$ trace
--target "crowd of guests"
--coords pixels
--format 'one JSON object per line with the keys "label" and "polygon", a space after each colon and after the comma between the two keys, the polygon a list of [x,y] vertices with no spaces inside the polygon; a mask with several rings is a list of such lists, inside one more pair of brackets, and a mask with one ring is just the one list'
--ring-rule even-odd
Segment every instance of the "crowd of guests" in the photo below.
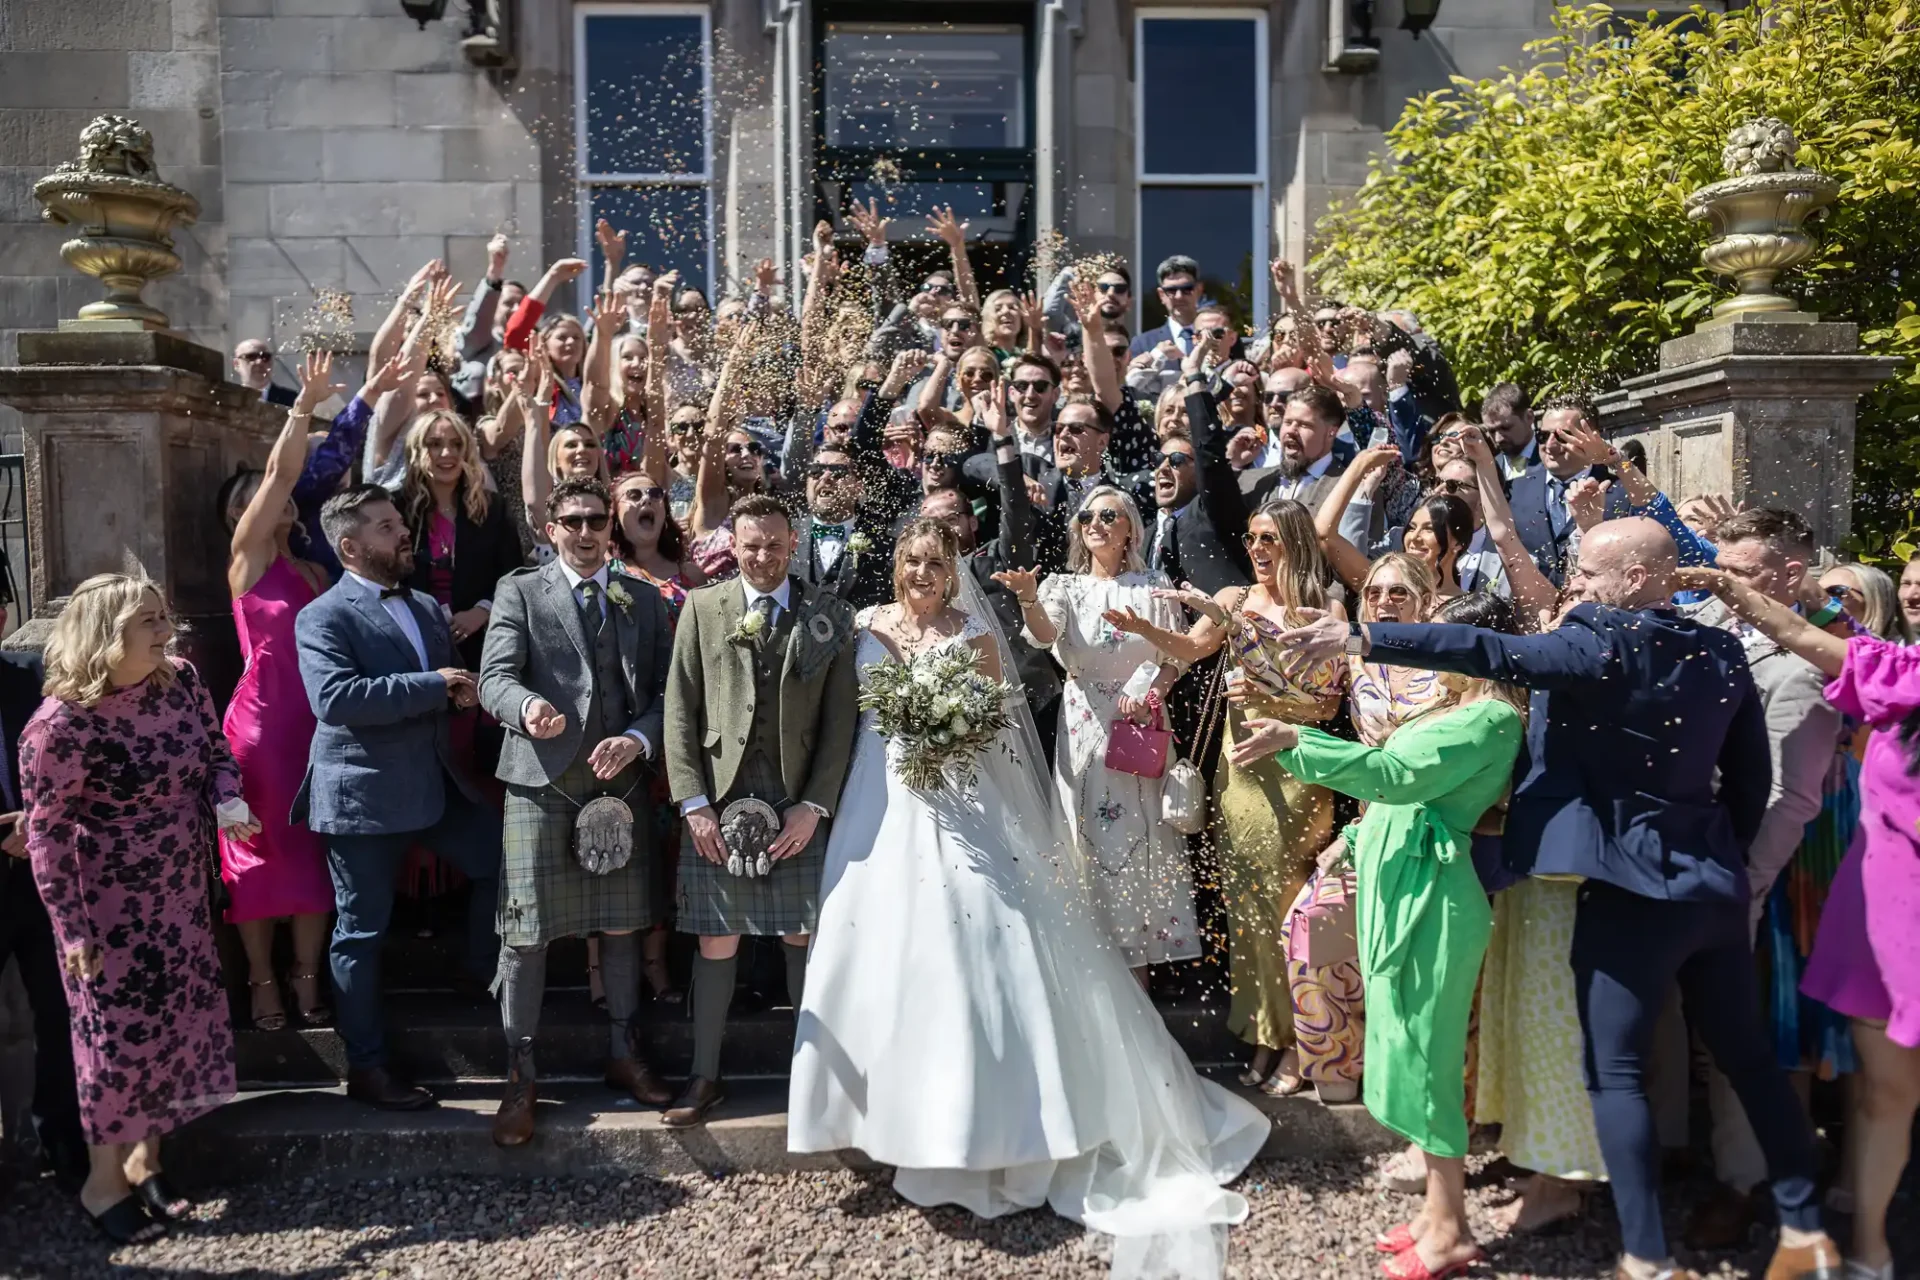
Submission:
{"label": "crowd of guests", "polygon": [[[674,631],[692,593],[739,578],[738,628],[837,625],[825,612],[790,623],[789,577],[858,611],[892,601],[928,520],[944,526],[1007,637],[1105,933],[1140,979],[1224,951],[1247,1088],[1364,1104],[1410,1144],[1383,1175],[1425,1205],[1379,1240],[1390,1277],[1457,1275],[1483,1257],[1465,1216],[1463,1158],[1491,1140],[1525,1176],[1503,1225],[1532,1232],[1580,1212],[1585,1191],[1610,1179],[1629,1280],[1678,1275],[1657,1202],[1662,1147],[1684,1145],[1692,1036],[1709,1049],[1718,1198],[1695,1209],[1690,1244],[1734,1244],[1767,1186],[1783,1233],[1769,1278],[1893,1275],[1883,1227],[1920,1088],[1913,861],[1920,561],[1900,578],[1823,553],[1801,515],[1658,491],[1638,454],[1605,440],[1589,403],[1503,384],[1464,405],[1443,352],[1410,314],[1303,304],[1291,266],[1271,264],[1282,314],[1254,336],[1179,255],[1153,269],[1154,327],[1133,334],[1135,275],[1113,259],[1070,264],[1036,293],[979,290],[960,223],[944,210],[929,221],[951,264],[904,284],[892,266],[886,220],[867,207],[847,261],[823,223],[790,299],[767,263],[717,306],[673,273],[624,263],[624,235],[599,225],[607,276],[578,315],[554,305],[588,265],[561,259],[528,287],[508,277],[504,237],[468,299],[437,262],[417,272],[372,340],[364,383],[320,430],[314,416],[345,393],[326,354],[305,357],[296,391],[274,385],[265,343],[240,344],[235,376],[290,412],[263,470],[238,473],[218,496],[245,672],[220,722],[196,672],[166,652],[167,608],[150,583],[103,575],[75,591],[39,670],[0,665],[11,854],[29,859],[54,942],[13,930],[36,1001],[43,1142],[113,1239],[148,1239],[185,1205],[161,1172],[158,1137],[232,1093],[232,1050],[210,902],[240,934],[253,1027],[339,1023],[353,1098],[392,1109],[433,1103],[388,1065],[379,964],[397,893],[456,873],[470,884],[465,963],[499,998],[511,1059],[494,1138],[509,1147],[533,1136],[536,1033],[549,943],[591,934],[610,1032],[607,1083],[691,1126],[721,1098],[721,1038],[739,933],[780,934],[797,1008],[813,897],[717,911],[706,896],[719,833],[707,795],[672,783]],[[636,1047],[643,992],[682,999],[666,943],[675,927],[696,933],[694,1075],[676,1095]],[[785,816],[778,857],[812,848],[834,797],[778,793],[793,743],[757,740],[778,664],[742,676],[744,763]],[[1822,1233],[1806,1079],[1851,1079],[1843,1170],[1825,1201],[1854,1213],[1848,1258]],[[1208,790],[1196,816],[1158,770],[1115,753],[1164,727]],[[633,812],[612,869],[578,865],[586,813],[607,796]],[[277,922],[289,922],[293,968],[274,971]],[[12,872],[7,911],[33,891]],[[728,759],[715,728],[698,749]]]}

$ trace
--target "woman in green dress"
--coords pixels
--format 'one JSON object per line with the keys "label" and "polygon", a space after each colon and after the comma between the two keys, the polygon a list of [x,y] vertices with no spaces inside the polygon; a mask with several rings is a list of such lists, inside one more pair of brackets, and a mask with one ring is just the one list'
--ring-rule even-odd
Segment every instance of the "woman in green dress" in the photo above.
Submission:
{"label": "woman in green dress", "polygon": [[[1470,858],[1472,829],[1508,786],[1524,730],[1516,693],[1489,682],[1446,673],[1447,697],[1373,748],[1279,720],[1253,720],[1229,754],[1238,768],[1272,755],[1292,775],[1368,802],[1362,822],[1347,829],[1357,873],[1356,931],[1366,1004],[1364,1101],[1376,1120],[1418,1145],[1427,1157],[1426,1205],[1412,1223],[1383,1235],[1380,1248],[1394,1253],[1383,1269],[1394,1280],[1459,1275],[1483,1256],[1467,1224],[1463,1162],[1468,1150],[1463,1071],[1475,987],[1492,927],[1492,913]],[[1511,609],[1495,597],[1477,594],[1449,604],[1436,619],[1511,630]]]}

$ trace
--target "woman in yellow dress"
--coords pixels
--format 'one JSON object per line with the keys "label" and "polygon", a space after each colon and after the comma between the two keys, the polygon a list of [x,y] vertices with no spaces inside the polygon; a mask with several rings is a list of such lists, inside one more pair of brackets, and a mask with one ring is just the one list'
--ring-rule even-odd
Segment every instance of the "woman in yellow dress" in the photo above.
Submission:
{"label": "woman in yellow dress", "polygon": [[1253,586],[1228,588],[1213,597],[1189,590],[1170,594],[1203,616],[1187,634],[1164,630],[1132,610],[1108,613],[1109,624],[1149,639],[1159,651],[1187,664],[1228,648],[1222,679],[1235,691],[1226,715],[1226,739],[1214,789],[1217,829],[1221,834],[1222,891],[1228,914],[1231,999],[1228,1028],[1256,1049],[1243,1083],[1261,1083],[1293,1040],[1293,1014],[1283,930],[1288,912],[1331,834],[1333,807],[1329,791],[1302,783],[1269,758],[1241,768],[1228,764],[1226,754],[1251,718],[1315,724],[1333,717],[1340,705],[1344,666],[1333,660],[1302,666],[1279,648],[1276,638],[1308,609],[1345,613],[1326,593],[1327,570],[1308,509],[1296,501],[1266,503],[1249,521],[1245,542],[1254,573]]}

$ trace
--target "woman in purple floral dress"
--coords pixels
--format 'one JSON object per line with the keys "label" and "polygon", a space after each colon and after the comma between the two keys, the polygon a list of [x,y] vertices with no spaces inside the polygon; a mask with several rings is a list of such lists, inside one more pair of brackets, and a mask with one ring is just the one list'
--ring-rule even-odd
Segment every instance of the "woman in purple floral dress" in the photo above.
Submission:
{"label": "woman in purple floral dress", "polygon": [[173,627],[157,590],[142,578],[101,574],[80,584],[60,617],[46,651],[46,698],[23,732],[19,748],[28,856],[54,928],[71,1017],[73,1057],[91,1169],[80,1202],[102,1231],[121,1244],[149,1239],[192,1207],[161,1176],[159,1137],[220,1105],[234,1093],[233,1041],[211,922],[208,876],[217,821],[236,838],[249,839],[259,831],[240,799],[240,780],[204,685],[194,667],[167,654]]}

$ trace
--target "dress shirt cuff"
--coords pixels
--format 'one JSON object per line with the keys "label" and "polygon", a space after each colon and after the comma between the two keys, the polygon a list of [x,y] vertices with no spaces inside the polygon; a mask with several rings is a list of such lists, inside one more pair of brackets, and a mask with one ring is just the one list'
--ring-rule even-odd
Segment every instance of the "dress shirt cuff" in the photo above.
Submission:
{"label": "dress shirt cuff", "polygon": [[681,803],[680,812],[683,817],[699,810],[711,807],[711,803],[707,796],[703,794],[691,798]]}
{"label": "dress shirt cuff", "polygon": [[831,817],[830,812],[823,806],[811,801],[800,801],[803,806],[812,810],[821,818],[827,818]]}
{"label": "dress shirt cuff", "polygon": [[493,607],[493,601],[490,598],[477,601],[472,607],[485,610],[490,613]]}
{"label": "dress shirt cuff", "polygon": [[879,245],[869,245],[864,252],[863,261],[869,265],[877,265],[885,263],[889,260],[889,247],[883,243]]}
{"label": "dress shirt cuff", "polygon": [[623,735],[633,739],[639,744],[642,758],[648,760],[653,760],[653,750],[650,742],[645,735],[637,730],[629,729]]}

